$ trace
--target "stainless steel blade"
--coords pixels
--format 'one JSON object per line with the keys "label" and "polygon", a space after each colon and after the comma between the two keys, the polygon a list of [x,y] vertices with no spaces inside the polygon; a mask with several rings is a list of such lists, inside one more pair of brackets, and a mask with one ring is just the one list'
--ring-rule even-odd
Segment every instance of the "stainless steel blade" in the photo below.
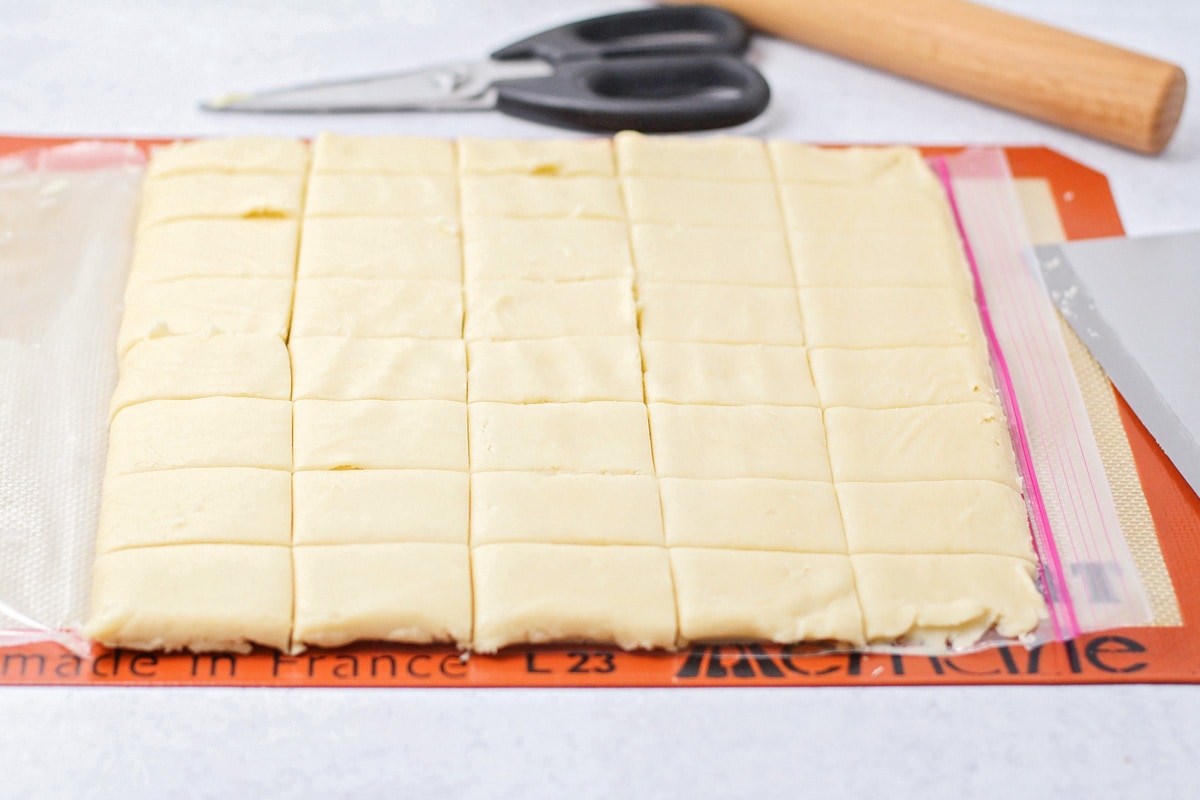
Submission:
{"label": "stainless steel blade", "polygon": [[1038,259],[1054,302],[1192,488],[1200,492],[1200,322],[1194,307],[1200,292],[1200,232],[1136,238],[1097,239],[1036,248]]}
{"label": "stainless steel blade", "polygon": [[508,61],[486,59],[472,62],[454,62],[409,72],[303,85],[289,88],[251,93],[226,95],[203,104],[204,109],[214,111],[297,113],[330,113],[428,110],[435,111],[486,109],[494,107],[497,95],[491,87],[496,81],[551,76],[554,68],[547,62],[536,59]]}

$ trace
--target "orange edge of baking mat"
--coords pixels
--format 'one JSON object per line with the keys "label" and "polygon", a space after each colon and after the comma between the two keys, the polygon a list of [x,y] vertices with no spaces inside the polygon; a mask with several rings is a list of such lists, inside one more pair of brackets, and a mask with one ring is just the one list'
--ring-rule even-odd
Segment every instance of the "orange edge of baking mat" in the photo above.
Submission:
{"label": "orange edge of baking mat", "polygon": [[[968,684],[1200,683],[1200,547],[1200,502],[1118,393],[1118,404],[1185,624],[1180,627],[1128,628],[1089,634],[1069,643],[1050,643],[1032,650],[1007,646],[959,656],[898,656],[854,653],[814,654],[814,646],[745,645],[695,646],[677,653],[632,653],[600,647],[568,646],[513,648],[497,656],[462,656],[449,647],[366,644],[289,656],[261,649],[249,654],[159,654],[94,648],[92,659],[82,659],[50,643],[0,649],[0,684],[48,685],[241,686],[559,686],[598,687]],[[1123,229],[1105,176],[1044,147],[1005,148],[1014,177],[1048,179],[1068,239],[1123,235]],[[0,155],[23,149],[67,143],[67,139],[0,137]],[[962,148],[922,148],[925,155],[950,154]],[[166,140],[138,140],[143,149]]]}

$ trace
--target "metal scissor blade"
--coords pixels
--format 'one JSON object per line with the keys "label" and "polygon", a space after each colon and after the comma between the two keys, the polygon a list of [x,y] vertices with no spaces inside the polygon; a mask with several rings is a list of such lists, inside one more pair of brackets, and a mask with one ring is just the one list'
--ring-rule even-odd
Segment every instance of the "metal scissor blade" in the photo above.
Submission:
{"label": "metal scissor blade", "polygon": [[313,84],[254,93],[226,95],[203,104],[204,109],[214,111],[301,113],[374,112],[387,111],[488,109],[495,106],[495,92],[490,89],[494,81],[548,76],[553,73],[553,66],[539,59],[504,61],[486,59],[478,61],[455,62],[408,72]]}

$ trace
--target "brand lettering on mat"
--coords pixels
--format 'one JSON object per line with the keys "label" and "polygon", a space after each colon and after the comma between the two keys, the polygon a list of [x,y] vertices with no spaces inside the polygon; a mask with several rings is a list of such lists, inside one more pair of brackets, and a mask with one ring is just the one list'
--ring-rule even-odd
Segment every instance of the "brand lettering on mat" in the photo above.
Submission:
{"label": "brand lettering on mat", "polygon": [[1004,646],[964,656],[932,656],[866,655],[859,653],[821,653],[819,649],[803,646],[784,646],[770,651],[755,645],[693,646],[675,674],[677,680],[726,680],[818,678],[825,676],[860,678],[866,681],[883,677],[930,677],[954,675],[988,677],[1084,674],[1089,673],[1127,674],[1142,671],[1150,665],[1145,656],[1147,648],[1135,639],[1118,635],[1100,635],[1077,642],[1052,643],[1031,648]]}
{"label": "brand lettering on mat", "polygon": [[[904,677],[920,681],[959,676],[986,678],[990,677],[1136,674],[1151,667],[1151,656],[1145,644],[1127,635],[1096,635],[1073,642],[1047,644],[1030,649],[1005,646],[962,656],[927,656],[866,655],[853,652],[826,654],[811,646],[762,647],[757,645],[693,646],[684,656],[673,678],[684,683],[694,680],[790,682],[826,678],[863,680]],[[87,660],[68,653],[0,651],[0,681],[81,683],[114,681],[137,682],[160,678],[199,682],[250,681],[267,676],[287,682],[361,681],[407,683],[467,679],[467,666],[456,652],[308,653],[296,657],[279,654],[246,658],[233,654],[160,654],[114,650]],[[526,674],[564,673],[620,676],[618,652],[582,651],[529,651],[523,654]]]}

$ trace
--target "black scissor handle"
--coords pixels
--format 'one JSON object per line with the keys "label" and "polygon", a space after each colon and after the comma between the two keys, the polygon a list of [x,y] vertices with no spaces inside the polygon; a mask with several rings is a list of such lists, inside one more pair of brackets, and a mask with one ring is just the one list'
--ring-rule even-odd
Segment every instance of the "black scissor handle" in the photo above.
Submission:
{"label": "black scissor handle", "polygon": [[770,98],[769,86],[760,73],[739,57],[728,55],[696,55],[684,57],[662,56],[562,63],[549,77],[496,82],[498,111],[542,123],[585,130],[613,132],[627,129],[663,133],[731,127],[754,118],[766,108]]}
{"label": "black scissor handle", "polygon": [[659,8],[612,14],[575,22],[540,33],[512,44],[493,53],[492,58],[502,60],[538,58],[556,65],[571,61],[637,56],[701,53],[725,53],[736,55],[745,52],[749,39],[748,29],[736,15],[713,7],[697,5]]}

